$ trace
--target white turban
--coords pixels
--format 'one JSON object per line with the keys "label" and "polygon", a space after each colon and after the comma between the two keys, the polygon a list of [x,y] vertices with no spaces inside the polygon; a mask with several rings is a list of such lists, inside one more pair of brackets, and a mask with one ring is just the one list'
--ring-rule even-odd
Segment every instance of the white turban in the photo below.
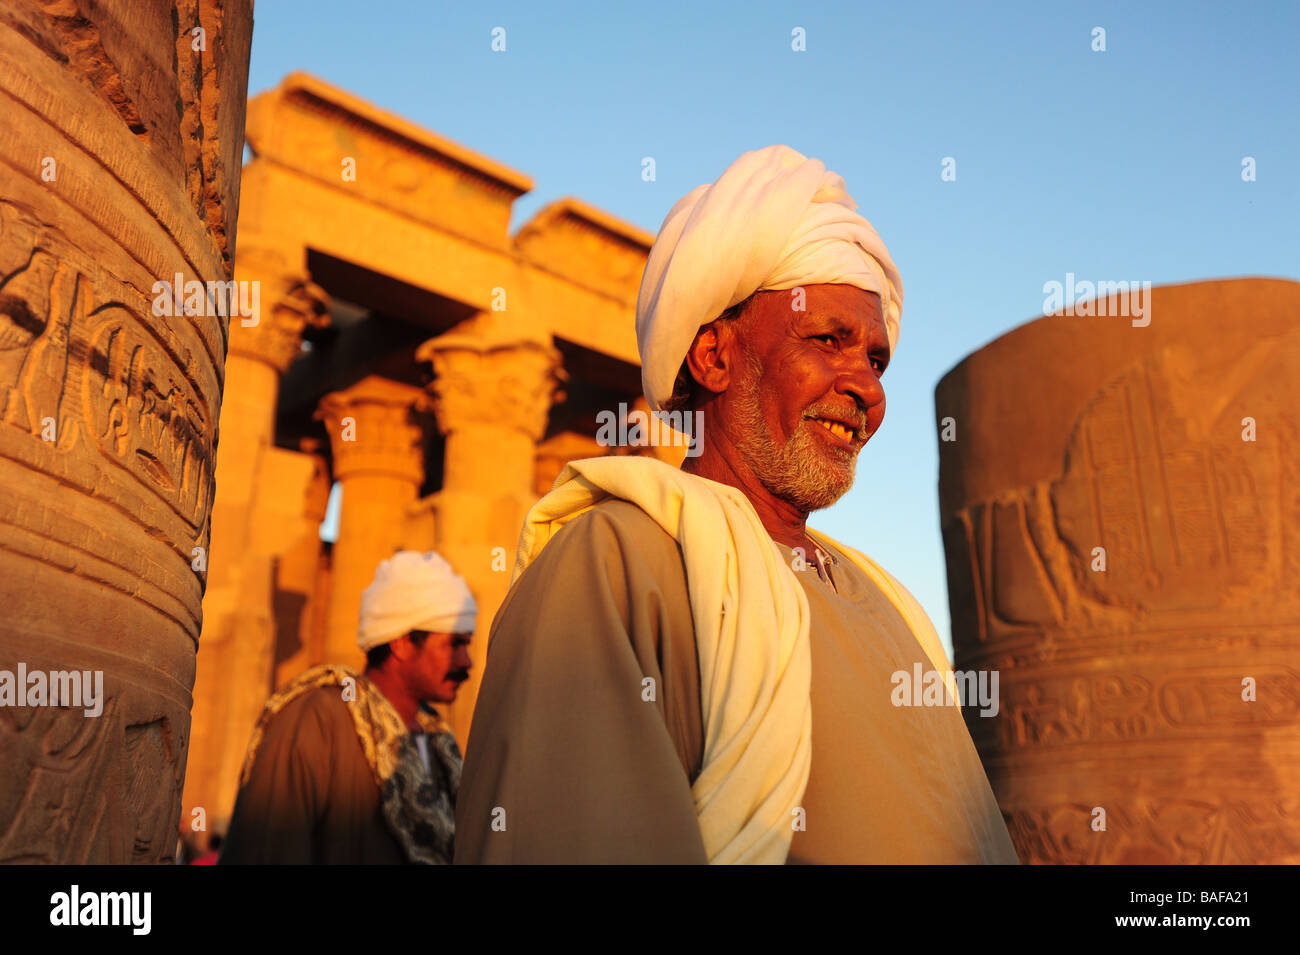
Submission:
{"label": "white turban", "polygon": [[698,186],[670,210],[651,249],[639,292],[636,323],[644,392],[652,409],[661,410],[672,392],[676,376],[698,329],[755,292],[816,284],[846,284],[879,294],[891,349],[898,340],[903,292],[899,273],[877,231],[860,214],[841,177],[786,145],[776,145],[742,154],[715,183]]}
{"label": "white turban", "polygon": [[362,594],[358,638],[358,645],[363,652],[375,646],[388,643],[413,630],[425,630],[438,633],[469,633],[475,629],[476,605],[465,582],[440,555],[434,552],[401,551],[380,563],[373,580]]}

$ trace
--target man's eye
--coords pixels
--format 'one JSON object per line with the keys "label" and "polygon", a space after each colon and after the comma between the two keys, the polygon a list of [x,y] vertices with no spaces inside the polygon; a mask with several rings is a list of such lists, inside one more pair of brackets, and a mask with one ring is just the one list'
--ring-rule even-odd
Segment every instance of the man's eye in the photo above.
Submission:
{"label": "man's eye", "polygon": [[824,341],[833,344],[837,341],[836,336],[829,334],[819,335],[813,336],[814,340]]}

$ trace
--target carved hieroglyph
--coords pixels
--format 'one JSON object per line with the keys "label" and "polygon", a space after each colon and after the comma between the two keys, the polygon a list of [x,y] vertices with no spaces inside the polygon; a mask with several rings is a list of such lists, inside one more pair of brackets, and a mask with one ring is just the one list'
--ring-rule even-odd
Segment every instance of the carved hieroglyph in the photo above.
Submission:
{"label": "carved hieroglyph", "polygon": [[951,417],[955,440],[940,442],[942,509],[957,667],[999,670],[1002,707],[996,719],[967,716],[1023,862],[1076,863],[1279,863],[1300,861],[1300,349],[1300,284],[1276,281],[1240,280],[1155,289],[1150,327],[1132,327],[1126,320],[1056,316],[1023,326],[967,359],[941,382],[936,397],[939,418]]}
{"label": "carved hieroglyph", "polygon": [[0,288],[0,669],[103,671],[103,714],[87,717],[82,708],[0,705],[0,862],[162,862],[175,851],[204,584],[227,321],[218,314],[158,316],[153,311],[155,281],[230,280],[252,15],[250,1],[10,0],[0,13]]}

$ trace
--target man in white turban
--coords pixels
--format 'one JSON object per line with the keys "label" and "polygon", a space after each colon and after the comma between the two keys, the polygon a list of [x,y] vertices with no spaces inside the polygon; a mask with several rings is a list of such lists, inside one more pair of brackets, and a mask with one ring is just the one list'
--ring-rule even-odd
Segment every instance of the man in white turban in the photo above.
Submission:
{"label": "man in white turban", "polygon": [[[882,423],[885,406],[882,378],[898,340],[903,292],[897,269],[875,229],[858,213],[841,177],[786,146],[775,146],[742,155],[717,181],[694,190],[670,210],[649,256],[638,301],[637,326],[646,398],[657,412],[703,414],[703,451],[678,470],[652,457],[613,456],[572,462],[526,518],[510,591],[494,623],[457,812],[457,862],[856,862],[1015,863],[1016,854],[961,715],[948,661],[930,620],[904,587],[866,556],[806,527],[807,515],[840,499],[853,482],[857,454]],[[938,706],[900,707],[896,675],[919,671],[936,678]]]}
{"label": "man in white turban", "polygon": [[454,849],[454,808],[461,775],[461,757],[455,739],[430,704],[453,702],[472,665],[467,651],[475,627],[476,605],[464,581],[439,554],[400,551],[380,565],[362,600],[357,644],[368,656],[364,674],[340,665],[321,665],[305,672],[271,696],[254,731],[241,776],[241,786],[219,863],[450,864]]}

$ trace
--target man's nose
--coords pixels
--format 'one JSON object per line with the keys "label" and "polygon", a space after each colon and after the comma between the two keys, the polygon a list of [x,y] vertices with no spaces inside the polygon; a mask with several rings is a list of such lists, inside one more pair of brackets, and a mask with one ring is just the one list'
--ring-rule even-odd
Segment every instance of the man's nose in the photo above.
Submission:
{"label": "man's nose", "polygon": [[872,365],[870,356],[865,354],[860,357],[855,357],[843,371],[837,384],[840,391],[852,397],[860,408],[869,411],[884,401],[885,397],[883,386],[878,375]]}

